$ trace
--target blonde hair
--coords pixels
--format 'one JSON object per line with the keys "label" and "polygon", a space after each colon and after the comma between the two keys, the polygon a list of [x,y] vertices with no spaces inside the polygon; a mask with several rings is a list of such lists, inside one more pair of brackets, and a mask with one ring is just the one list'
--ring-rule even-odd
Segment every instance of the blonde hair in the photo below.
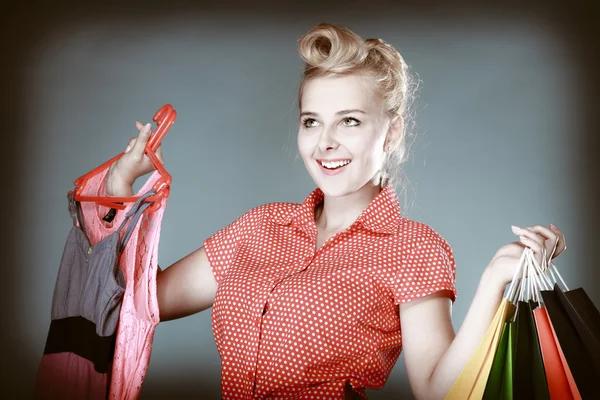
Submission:
{"label": "blonde hair", "polygon": [[416,88],[408,71],[408,67],[400,53],[391,45],[380,39],[363,39],[344,26],[322,23],[311,29],[299,39],[298,48],[301,57],[305,62],[303,75],[298,94],[298,102],[300,109],[304,86],[308,80],[318,77],[355,74],[368,77],[385,102],[385,111],[393,122],[400,117],[402,121],[402,132],[396,132],[400,136],[393,139],[399,142],[394,151],[387,154],[382,169],[382,183],[387,179],[393,180],[400,171],[400,165],[407,159],[407,145],[408,125],[413,122],[410,116],[410,107]]}

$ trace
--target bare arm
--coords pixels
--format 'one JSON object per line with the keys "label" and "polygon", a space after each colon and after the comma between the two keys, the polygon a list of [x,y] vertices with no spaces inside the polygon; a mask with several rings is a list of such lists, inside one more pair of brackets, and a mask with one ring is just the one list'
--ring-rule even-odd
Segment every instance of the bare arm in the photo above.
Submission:
{"label": "bare arm", "polygon": [[[164,270],[158,267],[157,272],[157,292],[160,320],[165,321],[184,317],[204,310],[212,306],[216,294],[217,286],[208,258],[203,247],[201,247]],[[151,133],[149,124],[144,125],[136,121],[136,128],[140,131],[137,137],[130,140],[124,155],[116,162],[110,166],[106,178],[105,188],[107,196],[128,197],[133,195],[133,184],[137,178],[153,170],[154,166],[144,152]],[[164,162],[160,145],[155,153],[160,163]]]}
{"label": "bare arm", "polygon": [[441,293],[435,294],[400,305],[400,315],[406,366],[411,388],[417,399],[443,399],[454,383],[478,346],[489,326],[500,304],[505,286],[511,281],[524,247],[530,247],[540,262],[542,257],[553,258],[561,254],[566,248],[564,236],[553,224],[549,229],[540,225],[525,229],[514,227],[513,231],[520,236],[520,242],[513,242],[501,247],[485,270],[465,319],[456,335],[451,322],[451,301]]}
{"label": "bare arm", "polygon": [[455,335],[451,319],[451,301],[441,293],[434,294],[421,299],[401,304],[400,311],[406,367],[412,391],[417,399],[443,399],[479,344],[493,318],[502,298],[504,283],[495,277],[493,271],[488,268],[483,275],[472,303],[458,334]]}
{"label": "bare arm", "polygon": [[217,284],[203,246],[164,270],[159,272],[157,276],[157,295],[161,321],[166,321],[183,317],[202,311],[212,306],[217,288]]}

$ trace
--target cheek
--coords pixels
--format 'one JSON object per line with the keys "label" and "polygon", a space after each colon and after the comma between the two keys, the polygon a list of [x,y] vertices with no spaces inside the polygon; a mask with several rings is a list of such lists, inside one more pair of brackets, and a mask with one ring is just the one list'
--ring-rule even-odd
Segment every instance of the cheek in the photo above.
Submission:
{"label": "cheek", "polygon": [[377,138],[372,138],[369,140],[364,140],[360,143],[356,143],[353,147],[353,154],[360,157],[356,161],[360,171],[366,174],[371,174],[381,169],[384,160],[383,141]]}
{"label": "cheek", "polygon": [[347,147],[351,148],[353,153],[362,155],[365,163],[378,162],[383,159],[384,152],[383,149],[385,136],[377,135],[369,131],[366,135],[358,136],[352,142],[348,142]]}
{"label": "cheek", "polygon": [[297,143],[299,152],[303,159],[311,158],[314,152],[314,141],[310,135],[302,134],[304,133],[299,133],[297,139]]}
{"label": "cheek", "polygon": [[366,173],[371,173],[378,170],[382,167],[384,159],[382,153],[382,152],[369,151],[364,153],[360,163],[361,169]]}

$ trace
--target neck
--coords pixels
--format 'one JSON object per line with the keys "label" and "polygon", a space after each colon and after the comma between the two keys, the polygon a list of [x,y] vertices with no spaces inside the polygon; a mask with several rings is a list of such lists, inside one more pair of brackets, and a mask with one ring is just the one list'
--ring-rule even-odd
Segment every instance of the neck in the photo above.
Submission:
{"label": "neck", "polygon": [[362,211],[367,208],[373,199],[381,192],[382,188],[370,182],[357,191],[343,196],[335,197],[325,195],[323,202],[316,207],[315,212],[315,219],[317,228],[327,231],[341,231],[347,228],[354,223]]}

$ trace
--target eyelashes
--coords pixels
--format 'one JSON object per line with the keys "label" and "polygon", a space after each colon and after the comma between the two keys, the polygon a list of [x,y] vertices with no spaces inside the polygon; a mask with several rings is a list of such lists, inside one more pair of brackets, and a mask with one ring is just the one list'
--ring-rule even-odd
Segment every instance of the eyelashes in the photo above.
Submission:
{"label": "eyelashes", "polygon": [[[352,117],[347,117],[342,119],[342,125],[346,127],[355,127],[360,125],[361,123],[362,122],[357,119]],[[311,128],[315,126],[317,126],[313,124],[317,122],[314,118],[306,117],[302,119],[301,123],[304,128]]]}
{"label": "eyelashes", "polygon": [[[355,118],[352,117],[348,117],[343,119],[344,125],[350,127],[358,126],[362,123],[360,121]],[[346,124],[346,122],[350,122],[350,124]]]}
{"label": "eyelashes", "polygon": [[309,128],[314,126],[310,125],[309,124],[316,122],[316,120],[312,118],[311,118],[306,117],[302,119],[301,123],[304,128]]}

